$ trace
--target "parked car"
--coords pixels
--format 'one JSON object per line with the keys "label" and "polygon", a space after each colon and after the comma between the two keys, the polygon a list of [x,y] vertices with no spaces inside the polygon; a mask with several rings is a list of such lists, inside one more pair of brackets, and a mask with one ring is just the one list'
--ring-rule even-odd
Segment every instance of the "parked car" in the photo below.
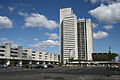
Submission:
{"label": "parked car", "polygon": [[45,67],[43,68],[48,68],[47,64],[45,64],[41,66]]}
{"label": "parked car", "polygon": [[119,70],[119,66],[115,65],[112,65],[108,67],[108,69],[113,70]]}
{"label": "parked car", "polygon": [[45,68],[53,68],[53,65],[51,64],[43,64],[42,66]]}
{"label": "parked car", "polygon": [[29,64],[25,64],[21,66],[23,67],[21,68],[29,68]]}
{"label": "parked car", "polygon": [[33,67],[37,69],[40,68],[44,69],[43,68],[45,67],[39,64],[35,64]]}
{"label": "parked car", "polygon": [[47,64],[47,68],[52,68],[55,67],[51,64]]}
{"label": "parked car", "polygon": [[4,64],[2,64],[1,66],[0,64],[0,68],[8,68],[8,65]]}

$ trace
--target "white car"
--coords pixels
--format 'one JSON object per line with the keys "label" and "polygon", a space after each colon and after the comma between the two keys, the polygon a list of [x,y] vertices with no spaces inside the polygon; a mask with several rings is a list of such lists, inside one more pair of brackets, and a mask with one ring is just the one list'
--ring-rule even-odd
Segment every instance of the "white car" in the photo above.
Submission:
{"label": "white car", "polygon": [[45,64],[42,66],[45,68],[47,68],[47,65]]}

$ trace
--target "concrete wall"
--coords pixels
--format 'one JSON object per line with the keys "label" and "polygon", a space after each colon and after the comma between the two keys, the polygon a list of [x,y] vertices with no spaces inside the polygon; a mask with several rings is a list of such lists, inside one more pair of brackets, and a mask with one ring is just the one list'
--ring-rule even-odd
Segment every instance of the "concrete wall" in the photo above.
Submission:
{"label": "concrete wall", "polygon": [[42,60],[46,61],[45,60],[45,53],[47,52],[43,51],[42,54]]}
{"label": "concrete wall", "polygon": [[47,53],[47,61],[50,61],[50,53]]}
{"label": "concrete wall", "polygon": [[8,42],[5,46],[5,57],[10,57],[11,49],[11,44],[9,43]]}
{"label": "concrete wall", "polygon": [[[11,44],[7,44],[4,46],[0,46],[0,59],[5,60],[6,60],[6,63],[4,63],[9,65],[11,60],[13,59],[13,57],[12,56],[17,56],[15,57],[14,57],[14,61],[15,60],[19,61],[17,62],[21,61],[19,62],[24,61],[36,61],[37,63],[42,62],[47,62],[47,63],[51,61],[51,62],[55,62],[54,61],[56,62],[57,61],[58,63],[59,61],[56,60],[56,61],[54,59],[54,57],[59,57],[57,56],[59,55],[55,56],[54,54],[48,53],[47,54],[44,50],[41,54],[37,49],[36,51],[32,51],[32,49],[30,48],[26,50],[25,49],[24,51],[22,46],[18,46],[18,48],[13,49],[15,48],[11,48]],[[51,54],[51,59],[50,57]],[[45,58],[46,55],[46,60]],[[12,50],[12,54],[11,52]],[[1,55],[2,54],[4,55]],[[25,54],[27,55],[24,55]]]}
{"label": "concrete wall", "polygon": [[18,46],[18,57],[21,58],[22,58],[23,48],[23,46]]}
{"label": "concrete wall", "polygon": [[30,61],[32,58],[32,49],[30,47],[27,51],[27,57]]}
{"label": "concrete wall", "polygon": [[35,52],[35,59],[39,60],[39,51],[37,49]]}

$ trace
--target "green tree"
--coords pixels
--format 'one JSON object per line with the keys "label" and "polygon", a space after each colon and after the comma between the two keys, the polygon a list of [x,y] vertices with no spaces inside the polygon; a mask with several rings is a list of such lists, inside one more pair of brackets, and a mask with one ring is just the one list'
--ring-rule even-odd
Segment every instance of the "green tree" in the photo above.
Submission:
{"label": "green tree", "polygon": [[117,54],[109,52],[108,55],[108,61],[111,61],[116,59],[114,58],[118,55]]}
{"label": "green tree", "polygon": [[14,69],[15,60],[14,59],[15,57],[13,55],[12,59],[13,58],[11,61],[11,65]]}
{"label": "green tree", "polygon": [[81,60],[82,59],[78,58],[79,65],[80,67]]}
{"label": "green tree", "polygon": [[111,53],[111,47],[109,45],[109,50],[108,57],[108,61],[110,61],[115,60],[116,56],[119,56],[115,53]]}
{"label": "green tree", "polygon": [[118,54],[118,64],[120,64],[120,54]]}
{"label": "green tree", "polygon": [[70,59],[69,57],[69,62],[72,63],[74,59],[72,56]]}
{"label": "green tree", "polygon": [[118,56],[118,60],[120,61],[120,53]]}
{"label": "green tree", "polygon": [[32,69],[32,63],[33,65],[32,57],[33,56],[29,55],[29,68]]}

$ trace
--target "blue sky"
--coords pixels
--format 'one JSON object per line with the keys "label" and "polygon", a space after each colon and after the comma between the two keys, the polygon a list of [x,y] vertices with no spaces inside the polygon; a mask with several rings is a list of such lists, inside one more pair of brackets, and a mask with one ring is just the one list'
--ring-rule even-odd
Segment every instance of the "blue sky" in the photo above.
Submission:
{"label": "blue sky", "polygon": [[25,49],[28,48],[33,48],[33,50],[38,49],[42,51],[44,50],[47,52],[55,53],[59,53],[59,11],[62,7],[63,8],[71,7],[74,13],[76,14],[77,18],[86,18],[84,19],[90,18],[92,19],[94,36],[94,52],[108,52],[109,44],[111,47],[112,52],[116,52],[116,53],[120,54],[120,6],[120,0],[0,0],[0,44],[2,45],[8,42],[10,42],[14,48],[18,45],[22,45]]}

